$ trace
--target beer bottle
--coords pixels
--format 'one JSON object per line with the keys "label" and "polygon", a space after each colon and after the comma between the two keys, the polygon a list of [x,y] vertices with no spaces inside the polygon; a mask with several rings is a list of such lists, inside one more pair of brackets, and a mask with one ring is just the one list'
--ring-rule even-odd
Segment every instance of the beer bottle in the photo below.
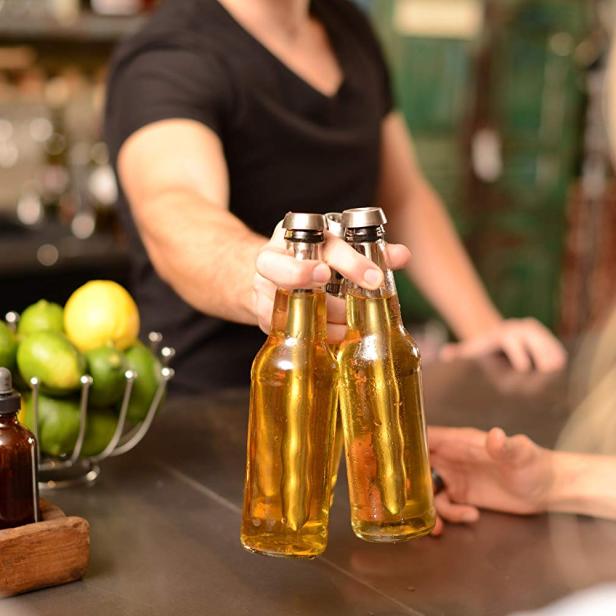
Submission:
{"label": "beer bottle", "polygon": [[435,523],[435,514],[423,408],[420,359],[418,347],[403,325],[393,275],[387,264],[384,236],[385,215],[380,208],[362,208],[344,211],[343,218],[347,241],[359,252],[371,260],[384,271],[384,283],[376,290],[370,292],[346,280],[346,309],[348,330],[338,355],[340,371],[340,403],[344,429],[353,531],[363,540],[378,542],[395,542],[429,534]]}
{"label": "beer bottle", "polygon": [[[344,442],[342,425],[340,412],[337,403],[336,408],[336,423],[334,443],[334,450],[332,458],[332,467],[331,482],[332,490],[331,501],[333,505],[334,493],[334,489],[337,482],[339,469],[344,447]],[[328,231],[333,235],[343,240],[345,235],[342,221],[342,214],[338,212],[330,212],[325,214]],[[331,295],[338,298],[344,298],[343,276],[339,272],[332,270],[331,278],[326,287],[326,291]],[[335,358],[337,356],[339,348],[339,343],[329,344]]]}
{"label": "beer bottle", "polygon": [[[241,539],[243,546],[250,551],[271,555],[304,558],[312,558],[322,553],[327,543],[333,445],[337,396],[337,365],[327,343],[327,313],[325,288],[278,290],[276,294],[270,336],[255,358],[252,367],[246,474]],[[283,222],[288,250],[299,260],[320,260],[324,239],[325,221],[323,215],[288,213]]]}

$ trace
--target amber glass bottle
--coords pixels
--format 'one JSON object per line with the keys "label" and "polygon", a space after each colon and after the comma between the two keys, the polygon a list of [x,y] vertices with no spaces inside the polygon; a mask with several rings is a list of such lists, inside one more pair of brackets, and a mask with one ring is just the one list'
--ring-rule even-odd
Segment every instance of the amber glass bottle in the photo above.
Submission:
{"label": "amber glass bottle", "polygon": [[368,541],[383,542],[400,541],[428,534],[436,523],[422,399],[420,356],[418,347],[403,325],[393,276],[387,265],[383,225],[386,221],[380,208],[362,208],[343,212],[347,240],[358,251],[376,263],[384,271],[384,284],[375,291],[369,291],[346,281],[347,336],[341,345],[338,357],[340,369],[340,400],[345,439],[353,530],[357,536]]}
{"label": "amber glass bottle", "polygon": [[17,417],[20,407],[20,395],[12,389],[11,373],[5,368],[0,368],[0,529],[12,528],[37,521],[37,509],[38,505],[36,477],[36,464],[37,458],[35,437],[27,429],[20,424]]}
{"label": "amber glass bottle", "polygon": [[[337,365],[327,343],[327,314],[325,289],[311,289],[277,290],[270,335],[252,365],[246,473],[241,541],[245,549],[269,555],[305,558],[312,558],[323,552],[327,542],[337,387]],[[298,259],[320,260],[325,222],[323,216],[314,214],[287,214],[284,223],[289,251]]]}

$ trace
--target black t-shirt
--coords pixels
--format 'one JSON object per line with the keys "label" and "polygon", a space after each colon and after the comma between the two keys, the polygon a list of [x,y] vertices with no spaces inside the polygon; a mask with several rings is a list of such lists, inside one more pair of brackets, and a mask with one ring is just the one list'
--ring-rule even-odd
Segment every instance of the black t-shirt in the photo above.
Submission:
{"label": "black t-shirt", "polygon": [[[389,79],[381,51],[365,15],[348,0],[312,0],[311,11],[324,26],[343,72],[343,83],[332,97],[321,94],[272,54],[233,18],[217,0],[166,0],[141,32],[119,47],[112,64],[106,114],[106,136],[115,165],[120,146],[131,133],[152,122],[173,118],[195,119],[213,129],[222,141],[230,178],[230,211],[255,231],[267,237],[287,211],[326,212],[373,204],[378,180],[381,119],[393,108]],[[129,208],[121,191],[119,207],[130,238],[133,263],[133,290],[142,313],[142,333],[153,330],[162,332],[167,343],[177,348],[175,388],[192,391],[248,384],[251,361],[265,338],[258,329],[206,316],[187,305],[154,271],[131,218]],[[169,156],[181,156],[181,152],[169,152]]]}

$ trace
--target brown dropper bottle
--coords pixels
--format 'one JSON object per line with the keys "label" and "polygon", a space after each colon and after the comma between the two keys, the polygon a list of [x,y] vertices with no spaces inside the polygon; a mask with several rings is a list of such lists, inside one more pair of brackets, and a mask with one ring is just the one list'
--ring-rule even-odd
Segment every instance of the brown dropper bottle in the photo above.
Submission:
{"label": "brown dropper bottle", "polygon": [[18,416],[21,400],[20,394],[13,390],[11,374],[8,369],[0,367],[0,530],[32,523],[38,520],[38,501],[36,475],[37,467],[37,454],[36,441],[32,433],[19,423]]}

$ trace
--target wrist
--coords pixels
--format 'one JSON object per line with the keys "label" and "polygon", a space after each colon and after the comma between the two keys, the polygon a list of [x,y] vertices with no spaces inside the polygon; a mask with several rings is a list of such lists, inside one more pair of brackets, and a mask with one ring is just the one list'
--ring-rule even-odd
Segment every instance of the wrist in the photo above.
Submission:
{"label": "wrist", "polygon": [[467,341],[487,334],[499,328],[504,323],[504,319],[493,305],[490,303],[481,310],[476,311],[473,315],[472,319],[469,319],[459,327],[454,329],[459,341]]}
{"label": "wrist", "polygon": [[596,479],[593,469],[589,469],[588,456],[565,452],[552,452],[553,460],[553,481],[546,500],[546,509],[555,512],[585,514],[594,514],[597,503],[598,493],[595,485]]}

